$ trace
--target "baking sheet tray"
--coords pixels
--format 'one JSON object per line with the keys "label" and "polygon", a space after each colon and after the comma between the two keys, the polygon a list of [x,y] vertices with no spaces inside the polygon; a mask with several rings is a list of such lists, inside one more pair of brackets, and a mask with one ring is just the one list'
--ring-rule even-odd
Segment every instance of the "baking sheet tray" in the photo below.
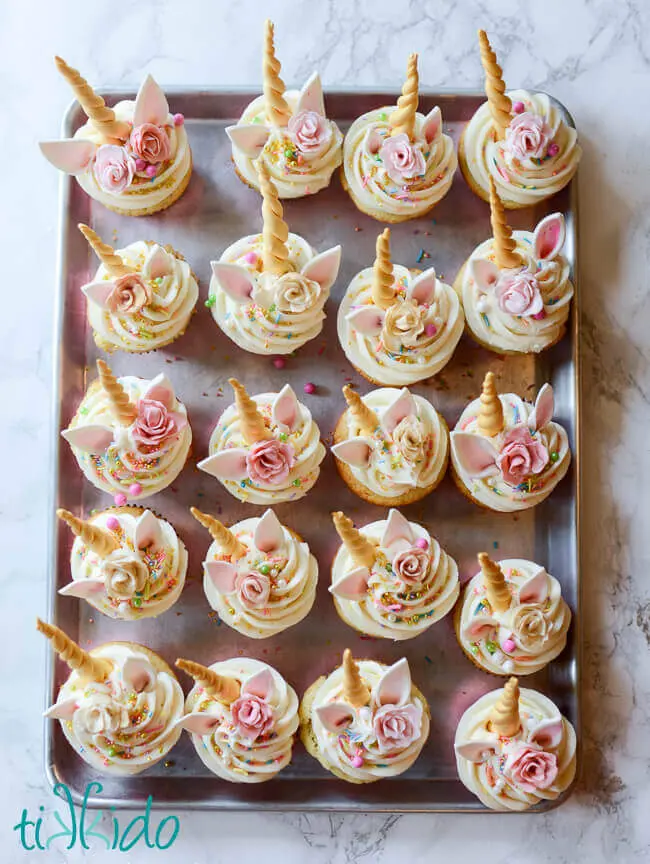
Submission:
{"label": "baking sheet tray", "polygon": [[[221,333],[205,306],[212,260],[237,238],[261,230],[260,197],[235,177],[224,127],[234,122],[257,91],[167,90],[171,109],[184,114],[194,156],[194,173],[187,192],[170,210],[147,218],[119,217],[89,199],[69,176],[62,179],[59,276],[55,344],[55,428],[66,427],[95,371],[96,348],[86,321],[84,296],[78,288],[93,275],[97,262],[75,225],[84,221],[116,248],[142,238],[171,244],[187,258],[200,281],[201,298],[186,334],[166,349],[140,356],[116,353],[109,359],[114,372],[150,378],[164,370],[187,407],[194,437],[192,458],[172,487],[145,502],[173,523],[189,550],[188,580],[178,603],[160,618],[127,623],[108,619],[82,601],[55,593],[69,581],[70,531],[53,517],[49,589],[50,618],[86,648],[114,639],[143,642],[172,663],[180,655],[208,664],[240,653],[274,664],[300,694],[319,676],[339,664],[342,650],[390,663],[406,655],[415,681],[429,700],[432,717],[431,736],[415,766],[398,778],[357,787],[333,778],[297,744],[292,763],[276,779],[259,785],[226,783],[203,767],[186,733],[164,762],[132,779],[101,778],[103,793],[89,799],[90,806],[136,806],[152,794],[154,807],[177,808],[372,811],[483,811],[482,805],[458,781],[452,742],[462,712],[482,694],[500,685],[502,680],[475,669],[457,646],[449,616],[412,641],[399,643],[362,637],[340,621],[328,592],[330,565],[339,542],[328,513],[341,508],[359,524],[385,517],[381,509],[364,503],[345,487],[328,452],[317,486],[302,501],[276,507],[280,520],[303,534],[320,564],[320,581],[314,610],[298,625],[268,640],[251,640],[235,632],[213,615],[202,590],[202,563],[210,538],[188,513],[191,505],[216,514],[227,524],[264,511],[234,500],[215,479],[195,469],[196,462],[207,455],[209,435],[223,409],[233,400],[226,380],[235,374],[254,392],[280,389],[287,380],[309,406],[327,443],[344,405],[340,387],[352,380],[363,394],[370,388],[347,363],[336,336],[336,306],[352,276],[373,261],[375,238],[383,226],[358,212],[335,176],[329,188],[313,197],[284,203],[289,230],[301,234],[319,251],[341,242],[344,256],[322,336],[305,346],[278,371],[270,359],[243,352]],[[574,617],[566,651],[546,669],[521,681],[551,697],[579,731],[579,630],[578,459],[565,479],[542,506],[514,515],[491,513],[470,504],[447,477],[427,499],[404,509],[406,517],[424,523],[458,563],[462,580],[476,572],[476,553],[485,550],[495,557],[525,557],[543,564],[560,581]],[[578,346],[579,290],[573,304],[573,325],[564,341],[541,356],[499,358],[463,338],[450,364],[436,377],[411,388],[432,401],[452,428],[465,404],[478,395],[485,371],[495,370],[500,391],[513,390],[530,399],[545,380],[554,384],[557,420],[567,428],[573,452],[577,456],[579,393]],[[490,234],[489,208],[469,191],[459,172],[449,193],[429,216],[392,226],[392,260],[410,267],[432,266],[450,284],[467,255]],[[53,504],[84,515],[113,501],[84,480],[67,445],[58,436],[55,444]],[[78,801],[95,774],[67,745],[58,723],[46,722],[46,769],[51,782],[64,782]],[[508,214],[513,227],[531,230],[544,214],[561,209],[568,223],[566,251],[576,278],[576,181],[549,203]],[[356,116],[377,106],[395,104],[397,92],[339,91],[326,94],[328,113],[345,130]],[[421,112],[439,104],[447,131],[455,138],[484,97],[480,94],[424,93],[420,97]],[[46,698],[53,700],[68,671],[63,663],[51,658]],[[71,135],[85,119],[76,104],[65,117],[63,135]],[[110,103],[135,94],[115,91],[103,93]],[[303,385],[312,380],[318,393],[304,397]],[[178,673],[186,693],[191,681]]]}

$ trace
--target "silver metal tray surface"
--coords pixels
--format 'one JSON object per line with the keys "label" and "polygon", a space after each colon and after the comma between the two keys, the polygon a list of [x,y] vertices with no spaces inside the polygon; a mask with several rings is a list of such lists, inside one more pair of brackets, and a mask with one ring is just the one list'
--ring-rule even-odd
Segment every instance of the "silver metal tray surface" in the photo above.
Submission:
{"label": "silver metal tray surface", "polygon": [[[191,504],[218,515],[227,525],[263,511],[233,499],[216,480],[196,469],[196,462],[208,454],[209,434],[232,397],[227,379],[235,374],[252,392],[277,391],[287,380],[310,408],[327,444],[344,404],[340,387],[352,380],[363,394],[371,387],[352,370],[337,341],[336,307],[354,273],[371,264],[380,224],[358,212],[335,175],[329,188],[313,197],[284,203],[289,230],[302,235],[319,251],[341,242],[344,256],[322,336],[300,350],[278,371],[270,358],[245,353],[220,332],[206,306],[211,261],[237,238],[261,230],[261,202],[258,193],[244,186],[236,176],[224,127],[235,121],[256,91],[167,90],[172,112],[183,112],[194,156],[194,174],[185,195],[167,211],[147,218],[120,217],[88,198],[70,176],[62,179],[60,254],[55,346],[55,426],[67,426],[95,372],[96,349],[87,322],[81,285],[93,275],[97,262],[75,225],[87,222],[117,248],[142,238],[170,244],[185,256],[200,280],[201,298],[185,335],[166,349],[139,356],[117,352],[109,358],[114,372],[149,378],[164,370],[187,407],[195,439],[190,460],[174,484],[145,503],[174,524],[189,550],[188,580],[179,602],[160,618],[131,622],[112,621],[79,599],[60,597],[56,591],[69,580],[70,531],[54,518],[54,505],[82,514],[112,505],[112,499],[85,482],[66,443],[57,436],[55,447],[49,599],[50,619],[87,648],[109,640],[140,641],[172,663],[180,655],[208,664],[240,653],[273,664],[301,694],[318,677],[338,665],[345,646],[356,655],[391,663],[406,655],[416,684],[429,700],[432,718],[430,738],[415,766],[398,778],[360,786],[334,779],[297,742],[292,762],[276,779],[257,785],[228,783],[212,775],[201,763],[186,733],[165,761],[131,780],[98,776],[69,748],[58,723],[46,721],[46,769],[51,782],[66,783],[76,801],[82,799],[88,781],[101,780],[103,793],[89,799],[90,806],[139,806],[151,793],[154,807],[269,810],[408,811],[484,811],[482,804],[457,780],[453,736],[461,713],[480,696],[504,681],[474,668],[456,643],[450,615],[414,640],[399,643],[360,636],[339,619],[327,589],[338,540],[329,513],[340,508],[360,524],[384,517],[384,511],[353,496],[339,477],[329,452],[316,487],[301,501],[277,506],[279,519],[302,534],[319,561],[320,580],[315,607],[302,623],[268,640],[250,640],[220,622],[207,603],[202,588],[202,563],[210,538],[188,513]],[[579,730],[579,629],[578,458],[566,478],[542,506],[513,515],[488,512],[466,501],[448,476],[433,494],[403,510],[409,519],[423,522],[458,562],[462,580],[474,575],[479,550],[497,557],[522,557],[538,561],[559,579],[574,616],[566,651],[546,669],[521,682],[548,695]],[[465,404],[478,395],[485,371],[494,369],[501,392],[515,391],[531,399],[545,380],[554,384],[557,420],[565,426],[577,458],[579,393],[578,346],[579,294],[577,290],[569,335],[543,355],[501,358],[478,347],[465,335],[449,365],[437,376],[412,388],[432,401],[452,428]],[[448,195],[428,216],[392,226],[392,260],[410,267],[432,266],[450,284],[464,260],[490,233],[489,208],[470,191],[459,172]],[[567,218],[567,254],[576,275],[576,182],[545,205],[508,214],[513,227],[530,229],[547,213],[560,209]],[[327,112],[345,130],[358,114],[396,101],[396,92],[327,92]],[[445,128],[455,139],[484,97],[479,94],[421,93],[420,111],[441,106]],[[54,700],[68,669],[52,657],[46,699]],[[73,106],[65,118],[63,135],[71,135],[84,120],[79,107]],[[110,102],[135,95],[114,91],[103,94]],[[317,384],[315,395],[303,395],[305,382]],[[191,681],[178,673],[186,693]]]}

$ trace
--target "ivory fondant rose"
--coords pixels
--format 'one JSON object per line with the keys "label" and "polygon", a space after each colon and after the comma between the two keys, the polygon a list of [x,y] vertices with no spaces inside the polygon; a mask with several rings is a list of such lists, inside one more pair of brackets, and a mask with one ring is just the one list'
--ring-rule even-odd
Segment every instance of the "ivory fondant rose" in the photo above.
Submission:
{"label": "ivory fondant rose", "polygon": [[514,274],[506,273],[500,276],[495,289],[498,305],[501,310],[513,315],[524,316],[534,316],[540,313],[544,308],[543,300],[536,277],[528,269]]}
{"label": "ivory fondant rose", "polygon": [[276,304],[281,313],[303,313],[315,306],[321,294],[321,287],[318,283],[311,280],[298,273],[287,273],[279,278],[276,283],[275,290]]}
{"label": "ivory fondant rose", "polygon": [[520,160],[533,158],[540,159],[546,155],[548,146],[552,139],[552,131],[545,118],[530,112],[523,112],[514,117],[506,130],[505,145],[512,155]]}
{"label": "ivory fondant rose", "polygon": [[379,155],[386,171],[390,178],[398,183],[425,175],[426,170],[426,163],[422,152],[421,145],[412,145],[407,134],[401,133],[385,138],[379,151]]}
{"label": "ivory fondant rose", "polygon": [[383,336],[386,347],[392,350],[399,351],[401,346],[412,347],[416,345],[425,328],[424,319],[427,314],[427,309],[408,300],[390,306],[386,312],[383,330]]}
{"label": "ivory fondant rose", "polygon": [[290,137],[293,142],[308,159],[316,156],[328,147],[332,134],[331,125],[326,118],[314,111],[304,110],[298,112],[290,118],[287,128]]}
{"label": "ivory fondant rose", "polygon": [[252,572],[238,575],[236,580],[235,587],[240,600],[245,607],[252,608],[257,608],[265,605],[269,599],[271,586],[269,578],[261,573],[250,571]]}
{"label": "ivory fondant rose", "polygon": [[410,547],[397,554],[392,563],[392,568],[396,576],[404,582],[408,584],[418,583],[424,581],[429,568],[431,559],[429,554],[426,550],[416,547]]}
{"label": "ivory fondant rose", "polygon": [[402,705],[383,705],[376,710],[373,720],[373,728],[380,752],[402,751],[409,747],[411,743],[420,736],[422,719],[422,707],[420,703],[410,702]]}
{"label": "ivory fondant rose", "polygon": [[249,477],[255,483],[273,485],[279,485],[286,481],[289,473],[295,462],[294,450],[290,444],[281,442],[276,439],[269,439],[254,444],[246,456],[246,465]]}
{"label": "ivory fondant rose", "polygon": [[129,141],[131,149],[137,159],[141,159],[150,164],[158,164],[168,160],[171,155],[170,141],[165,129],[151,123],[143,123],[132,130]]}
{"label": "ivory fondant rose", "polygon": [[141,398],[137,404],[138,413],[131,432],[134,441],[139,445],[146,447],[156,447],[172,436],[177,434],[185,423],[183,418],[173,412],[169,411],[163,403],[155,399]]}
{"label": "ivory fondant rose", "polygon": [[122,192],[131,184],[135,171],[135,161],[125,148],[118,145],[102,145],[97,151],[93,165],[93,172],[100,187],[107,192]]}
{"label": "ivory fondant rose", "polygon": [[88,704],[80,706],[76,711],[75,722],[92,735],[115,733],[128,728],[130,724],[128,712],[126,707],[116,702],[109,694],[95,693]]}
{"label": "ivory fondant rose", "polygon": [[512,486],[516,486],[533,475],[541,472],[549,462],[549,455],[547,449],[539,437],[533,438],[529,429],[526,425],[518,425],[511,429],[506,435],[500,452],[497,458],[497,464],[502,473],[504,481]]}
{"label": "ivory fondant rose", "polygon": [[407,416],[402,419],[394,429],[392,434],[394,442],[398,450],[406,460],[414,464],[423,458],[427,441],[427,437],[422,422],[414,416]]}
{"label": "ivory fondant rose", "polygon": [[517,610],[513,619],[513,630],[517,640],[524,650],[533,650],[539,647],[547,639],[550,623],[538,605],[529,605],[521,605]]}
{"label": "ivory fondant rose", "polygon": [[504,770],[505,775],[516,785],[525,792],[532,793],[539,789],[545,789],[551,786],[558,775],[557,755],[529,746],[522,746],[516,748],[508,755]]}
{"label": "ivory fondant rose", "polygon": [[145,563],[128,553],[118,551],[113,553],[110,558],[103,562],[102,569],[106,591],[109,597],[120,600],[127,600],[133,597],[136,593],[144,590],[148,577],[148,571]]}
{"label": "ivory fondant rose", "polygon": [[150,285],[137,273],[129,273],[114,279],[115,286],[105,303],[110,312],[135,314],[151,302],[153,295]]}
{"label": "ivory fondant rose", "polygon": [[272,729],[274,721],[273,709],[265,699],[253,694],[246,694],[239,697],[231,706],[232,717],[237,731],[244,737],[252,742]]}

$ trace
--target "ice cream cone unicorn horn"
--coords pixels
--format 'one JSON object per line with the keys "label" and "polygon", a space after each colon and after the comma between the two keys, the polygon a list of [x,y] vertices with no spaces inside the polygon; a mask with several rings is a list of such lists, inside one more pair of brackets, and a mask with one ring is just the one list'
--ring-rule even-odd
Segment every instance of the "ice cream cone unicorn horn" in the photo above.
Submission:
{"label": "ice cream cone unicorn horn", "polygon": [[77,672],[83,678],[91,681],[104,682],[112,670],[112,663],[107,660],[93,656],[78,645],[60,629],[37,618],[37,630],[47,637],[51,642],[54,649],[63,661],[68,665],[70,669]]}
{"label": "ice cream cone unicorn horn", "polygon": [[350,649],[345,649],[343,656],[343,694],[346,701],[354,707],[362,707],[368,704],[370,697],[370,693],[369,689],[361,677],[358,666],[353,657]]}
{"label": "ice cream cone unicorn horn", "polygon": [[502,613],[508,610],[511,604],[511,596],[506,583],[504,575],[499,565],[490,559],[487,553],[479,553],[478,558],[489,603],[496,613]]}
{"label": "ice cream cone unicorn horn", "polygon": [[250,445],[261,441],[270,439],[272,436],[254,400],[250,397],[245,388],[236,378],[230,378],[229,383],[235,392],[235,402],[239,416],[240,426],[246,443]]}
{"label": "ice cream cone unicorn horn", "polygon": [[332,514],[332,518],[337,532],[342,542],[345,546],[354,561],[358,566],[370,568],[374,562],[376,557],[376,551],[372,543],[358,531],[353,524],[352,520],[347,517],[340,510]]}
{"label": "ice cream cone unicorn horn", "polygon": [[484,30],[479,30],[479,42],[481,61],[486,76],[485,85],[485,91],[496,131],[498,140],[502,140],[510,123],[512,114],[512,104],[510,98],[505,94],[506,86],[504,81],[501,67],[497,63],[496,54],[492,49],[487,35]]}
{"label": "ice cream cone unicorn horn", "polygon": [[102,241],[96,232],[81,222],[78,227],[81,232],[106,269],[109,275],[114,278],[129,274],[134,271],[126,265],[120,256],[116,254],[112,247]]}
{"label": "ice cream cone unicorn horn", "polygon": [[190,510],[195,519],[209,531],[212,537],[219,545],[223,554],[229,555],[234,559],[240,559],[246,552],[246,547],[237,539],[233,533],[214,517],[199,510],[195,507],[191,507]]}
{"label": "ice cream cone unicorn horn", "polygon": [[418,56],[415,52],[408,57],[407,76],[397,103],[397,108],[390,116],[389,121],[391,128],[391,135],[405,133],[412,142],[414,137],[416,114],[418,106],[418,98],[419,80],[417,64]]}
{"label": "ice cream cone unicorn horn", "polygon": [[262,211],[263,223],[263,263],[265,272],[280,276],[292,270],[287,247],[288,228],[283,218],[283,209],[278,196],[276,188],[270,177],[266,163],[260,162],[259,175],[260,188],[263,199]]}
{"label": "ice cream cone unicorn horn", "polygon": [[493,437],[503,430],[504,424],[503,408],[496,389],[494,372],[488,371],[483,382],[480,398],[480,406],[478,416],[478,426],[481,433],[488,437]]}
{"label": "ice cream cone unicorn horn", "polygon": [[386,228],[377,238],[376,245],[376,256],[373,268],[372,295],[374,304],[384,310],[393,305],[395,298],[393,267],[390,255],[390,229]]}
{"label": "ice cream cone unicorn horn", "polygon": [[117,422],[124,426],[131,426],[137,415],[137,411],[135,406],[130,400],[128,395],[123,387],[114,375],[106,362],[98,358],[97,366],[100,382],[110,401],[112,412]]}
{"label": "ice cream cone unicorn horn", "polygon": [[236,679],[223,676],[210,669],[196,662],[180,658],[174,664],[179,668],[189,674],[204,691],[211,697],[216,699],[224,704],[229,705],[239,697],[241,689],[240,683]]}
{"label": "ice cream cone unicorn horn", "polygon": [[519,711],[519,691],[518,680],[513,677],[506,682],[501,696],[493,708],[490,717],[490,727],[500,735],[508,737],[515,735],[519,730],[521,726]]}
{"label": "ice cream cone unicorn horn", "polygon": [[108,531],[76,517],[71,513],[64,509],[57,509],[56,516],[68,525],[75,535],[79,537],[87,548],[103,559],[120,546],[118,540]]}
{"label": "ice cream cone unicorn horn", "polygon": [[273,125],[285,127],[291,117],[291,111],[284,97],[285,89],[284,83],[280,77],[281,63],[276,59],[274,44],[274,24],[268,19],[265,23],[265,34],[263,64],[263,91],[266,104],[267,121]]}
{"label": "ice cream cone unicorn horn", "polygon": [[349,408],[350,413],[359,428],[360,435],[372,435],[376,431],[380,424],[378,417],[363,401],[360,394],[349,385],[343,386],[343,393]]}
{"label": "ice cream cone unicorn horn", "polygon": [[499,269],[513,269],[521,266],[522,260],[516,249],[516,242],[513,237],[512,231],[507,222],[504,206],[497,193],[494,179],[490,176],[490,196],[491,224],[494,241],[495,257],[495,263]]}
{"label": "ice cream cone unicorn horn", "polygon": [[117,120],[114,111],[107,107],[102,97],[97,94],[79,72],[68,65],[62,58],[57,56],[54,60],[58,70],[70,85],[77,100],[89,119],[100,133],[108,140],[124,141],[129,137],[130,127],[127,123]]}

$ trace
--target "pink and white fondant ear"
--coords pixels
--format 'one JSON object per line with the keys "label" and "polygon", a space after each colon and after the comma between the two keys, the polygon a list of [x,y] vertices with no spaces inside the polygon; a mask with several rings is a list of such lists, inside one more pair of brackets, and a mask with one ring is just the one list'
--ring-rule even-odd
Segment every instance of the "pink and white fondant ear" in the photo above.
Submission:
{"label": "pink and white fondant ear", "polygon": [[494,262],[480,258],[472,258],[469,262],[469,273],[474,282],[479,290],[484,293],[488,293],[494,289],[499,277],[499,270]]}
{"label": "pink and white fondant ear", "polygon": [[218,591],[223,594],[231,594],[235,589],[235,585],[238,572],[236,567],[227,561],[204,561],[204,571]]}
{"label": "pink and white fondant ear", "polygon": [[147,510],[139,516],[136,523],[134,535],[135,548],[139,550],[151,546],[157,549],[161,547],[163,543],[163,536],[160,522],[151,511]]}
{"label": "pink and white fondant ear", "polygon": [[374,305],[366,305],[354,310],[345,317],[351,327],[362,335],[374,337],[380,334],[385,320],[385,312]]}
{"label": "pink and white fondant ear", "polygon": [[272,699],[275,689],[275,685],[272,673],[269,669],[263,669],[250,677],[243,685],[241,691],[242,695],[250,694],[268,702]]}
{"label": "pink and white fondant ear", "polygon": [[56,703],[51,706],[45,711],[43,716],[49,719],[70,720],[79,706],[75,698],[70,698]]}
{"label": "pink and white fondant ear", "polygon": [[239,481],[247,477],[247,471],[246,458],[249,452],[242,448],[230,448],[214,454],[199,462],[197,466],[199,469],[221,480],[230,480]]}
{"label": "pink and white fondant ear", "polygon": [[561,213],[554,213],[542,219],[535,229],[533,244],[535,258],[541,261],[548,261],[557,257],[565,243],[566,237],[566,225],[564,217]]}
{"label": "pink and white fondant ear", "polygon": [[339,459],[354,468],[364,468],[369,464],[372,451],[372,440],[364,438],[352,438],[334,445],[331,448],[333,454]]}
{"label": "pink and white fondant ear", "polygon": [[105,591],[105,583],[100,579],[81,579],[69,583],[57,591],[60,595],[74,597],[80,599],[89,599],[96,595]]}
{"label": "pink and white fondant ear", "polygon": [[275,424],[286,428],[290,431],[294,431],[300,418],[300,410],[296,394],[289,384],[285,384],[276,396],[272,405],[272,419]]}
{"label": "pink and white fondant ear", "polygon": [[329,586],[329,592],[333,595],[339,598],[358,602],[366,598],[370,575],[370,571],[364,567],[358,567],[343,576],[335,583]]}
{"label": "pink and white fondant ear", "polygon": [[114,435],[113,430],[109,427],[98,424],[93,424],[66,429],[61,432],[62,437],[74,448],[95,455],[105,453],[107,449],[114,440]]}
{"label": "pink and white fondant ear", "polygon": [[531,732],[529,736],[529,742],[538,745],[544,749],[556,748],[560,745],[564,731],[562,716],[540,722]]}
{"label": "pink and white fondant ear", "polygon": [[437,277],[434,268],[429,268],[411,280],[406,293],[407,298],[420,305],[430,305],[433,301],[435,294]]}
{"label": "pink and white fondant ear", "polygon": [[213,274],[218,282],[219,286],[226,294],[230,299],[239,304],[244,304],[249,303],[255,286],[253,278],[247,269],[241,265],[213,261],[211,264]]}
{"label": "pink and white fondant ear", "polygon": [[549,592],[549,581],[547,572],[544,568],[540,568],[537,572],[521,585],[517,593],[517,600],[519,604],[539,604],[545,601]]}
{"label": "pink and white fondant ear", "polygon": [[417,405],[414,397],[405,386],[399,393],[397,397],[384,413],[381,420],[381,426],[384,432],[390,436],[399,423],[404,419],[408,417],[415,417],[417,414]]}
{"label": "pink and white fondant ear", "polygon": [[110,310],[110,298],[115,290],[115,283],[109,280],[99,280],[101,281],[92,282],[82,286],[81,290],[89,300],[104,310]]}
{"label": "pink and white fondant ear", "polygon": [[416,538],[409,522],[396,508],[391,508],[389,512],[380,542],[381,547],[385,549],[391,547],[397,540],[404,540],[410,544],[414,543]]}
{"label": "pink and white fondant ear", "polygon": [[149,251],[143,267],[143,273],[150,279],[154,279],[165,276],[170,274],[171,270],[169,255],[164,248],[157,244]]}
{"label": "pink and white fondant ear", "polygon": [[499,628],[499,622],[494,618],[490,616],[484,616],[482,615],[471,621],[463,630],[463,635],[471,641],[477,641],[483,639],[487,639],[493,632]]}
{"label": "pink and white fondant ear", "polygon": [[324,252],[317,255],[312,259],[303,267],[301,272],[304,277],[313,281],[319,284],[323,290],[329,290],[336,280],[340,266],[341,256],[341,246],[337,245]]}
{"label": "pink and white fondant ear", "polygon": [[371,127],[366,134],[364,145],[367,152],[371,155],[376,155],[380,150],[383,143],[383,138],[379,132],[375,127]]}
{"label": "pink and white fondant ear", "polygon": [[256,159],[260,154],[264,148],[270,134],[270,129],[263,124],[243,124],[227,127],[225,130],[234,146],[250,159]]}
{"label": "pink and white fondant ear", "polygon": [[452,431],[450,437],[454,451],[461,468],[471,476],[481,478],[492,476],[498,472],[498,467],[496,463],[497,452],[490,440],[478,434],[456,431]]}
{"label": "pink and white fondant ear", "polygon": [[196,735],[203,737],[211,735],[221,723],[221,717],[207,712],[193,712],[184,716],[178,721],[177,725]]}
{"label": "pink and white fondant ear", "polygon": [[426,115],[422,129],[422,133],[428,144],[432,143],[438,136],[441,130],[442,124],[441,110],[437,105]]}
{"label": "pink and white fondant ear", "polygon": [[352,724],[355,716],[353,707],[346,703],[342,702],[335,702],[325,705],[316,707],[315,712],[325,729],[333,734],[337,734]]}
{"label": "pink and white fondant ear", "polygon": [[175,394],[173,386],[169,380],[164,374],[160,373],[150,381],[149,385],[143,394],[143,398],[155,400],[161,402],[167,409],[171,409],[176,400]]}
{"label": "pink and white fondant ear", "polygon": [[375,688],[375,699],[378,705],[392,704],[399,705],[406,703],[410,696],[412,688],[410,670],[407,659],[403,658],[385,670]]}
{"label": "pink and white fondant ear", "polygon": [[65,139],[57,141],[40,142],[39,146],[43,155],[56,168],[68,174],[77,175],[88,169],[98,146],[91,141],[79,139]]}
{"label": "pink and white fondant ear", "polygon": [[307,81],[301,90],[295,112],[296,114],[302,111],[313,111],[324,117],[326,116],[324,103],[322,83],[318,73],[314,72]]}
{"label": "pink and white fondant ear", "polygon": [[137,693],[149,691],[155,687],[157,676],[155,669],[147,659],[142,657],[129,657],[125,662],[122,671],[122,678],[127,687],[132,689]]}
{"label": "pink and white fondant ear", "polygon": [[169,112],[169,106],[164,93],[152,76],[148,74],[144,80],[136,96],[133,119],[134,128],[144,123],[149,123],[162,126],[167,123]]}
{"label": "pink and white fondant ear", "polygon": [[455,752],[461,757],[473,763],[481,763],[487,760],[495,751],[494,742],[487,740],[477,740],[475,741],[469,741],[455,744]]}
{"label": "pink and white fondant ear", "polygon": [[258,521],[254,534],[254,544],[257,549],[262,552],[269,553],[278,549],[282,546],[284,539],[284,533],[282,525],[275,514],[271,509],[267,509],[263,516]]}
{"label": "pink and white fondant ear", "polygon": [[538,394],[533,411],[529,418],[528,424],[533,431],[538,431],[545,427],[553,418],[554,410],[554,396],[552,386],[548,384],[544,384]]}

